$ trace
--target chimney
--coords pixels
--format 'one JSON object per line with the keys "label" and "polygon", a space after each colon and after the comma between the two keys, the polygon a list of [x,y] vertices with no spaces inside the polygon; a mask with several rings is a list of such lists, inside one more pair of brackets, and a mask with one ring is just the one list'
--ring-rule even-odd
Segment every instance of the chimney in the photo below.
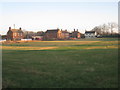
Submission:
{"label": "chimney", "polygon": [[9,30],[11,30],[11,27],[9,27]]}
{"label": "chimney", "polygon": [[74,30],[75,32],[75,29]]}
{"label": "chimney", "polygon": [[62,29],[61,30],[62,32]]}
{"label": "chimney", "polygon": [[21,26],[19,29],[21,30]]}
{"label": "chimney", "polygon": [[77,30],[78,32],[78,29]]}

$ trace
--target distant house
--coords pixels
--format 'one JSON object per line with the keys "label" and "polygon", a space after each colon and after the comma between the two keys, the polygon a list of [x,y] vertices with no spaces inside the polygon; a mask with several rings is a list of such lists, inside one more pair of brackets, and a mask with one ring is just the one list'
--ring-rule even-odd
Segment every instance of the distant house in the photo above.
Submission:
{"label": "distant house", "polygon": [[35,32],[31,31],[25,31],[24,34],[26,39],[32,39],[32,36],[35,36]]}
{"label": "distant house", "polygon": [[47,30],[45,33],[43,38],[45,39],[43,40],[57,40],[62,39],[62,33],[60,29],[50,29],[52,30]]}
{"label": "distant house", "polygon": [[64,30],[60,30],[62,31],[62,37],[64,39],[69,39],[69,32],[66,30],[63,31]]}
{"label": "distant house", "polygon": [[75,30],[71,33],[70,34],[71,39],[72,38],[76,38],[77,39],[81,38],[80,32],[79,32],[77,28],[77,30],[73,29]]}
{"label": "distant house", "polygon": [[44,37],[45,32],[41,31],[39,31],[32,36],[32,40],[43,40],[43,35]]}
{"label": "distant house", "polygon": [[38,36],[44,36],[45,32],[41,31],[39,31],[35,34]]}
{"label": "distant house", "polygon": [[9,29],[7,33],[7,40],[20,40],[24,38],[24,34],[22,30],[20,29],[22,28],[16,29],[11,29],[11,27],[9,27]]}
{"label": "distant house", "polygon": [[97,34],[95,31],[85,31],[85,38],[94,38],[98,35]]}

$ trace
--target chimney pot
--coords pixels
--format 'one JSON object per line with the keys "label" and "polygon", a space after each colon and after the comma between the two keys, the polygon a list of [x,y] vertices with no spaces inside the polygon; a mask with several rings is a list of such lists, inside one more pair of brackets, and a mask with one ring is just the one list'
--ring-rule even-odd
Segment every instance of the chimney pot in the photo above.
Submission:
{"label": "chimney pot", "polygon": [[11,30],[11,27],[9,27],[9,30]]}
{"label": "chimney pot", "polygon": [[75,29],[74,30],[75,32]]}
{"label": "chimney pot", "polygon": [[19,29],[21,30],[21,26]]}

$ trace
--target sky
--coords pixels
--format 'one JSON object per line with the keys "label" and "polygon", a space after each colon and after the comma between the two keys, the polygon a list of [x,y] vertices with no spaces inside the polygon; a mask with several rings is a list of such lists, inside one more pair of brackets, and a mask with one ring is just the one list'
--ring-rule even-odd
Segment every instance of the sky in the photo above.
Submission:
{"label": "sky", "polygon": [[118,2],[77,2],[53,2],[18,2],[12,1],[14,2],[9,2],[5,1],[7,2],[1,2],[0,5],[0,15],[1,19],[0,26],[0,34],[6,34],[8,30],[9,27],[15,28],[13,27],[14,23],[16,28],[22,27],[21,28],[28,31],[35,31],[33,32],[41,31],[45,31],[48,29],[54,29],[59,28],[65,30],[63,29],[67,29],[69,31],[73,31],[74,28],[79,30],[79,32],[84,33],[86,29],[87,30],[90,30],[99,25],[110,22],[114,22],[118,23]]}

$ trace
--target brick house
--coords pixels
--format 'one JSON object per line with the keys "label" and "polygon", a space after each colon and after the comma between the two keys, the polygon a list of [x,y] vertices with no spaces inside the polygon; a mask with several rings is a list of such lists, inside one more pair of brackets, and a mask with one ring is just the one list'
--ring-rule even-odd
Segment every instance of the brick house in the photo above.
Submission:
{"label": "brick house", "polygon": [[77,38],[77,39],[81,38],[81,35],[79,31],[78,32],[78,28],[77,30],[73,29],[75,30],[71,33],[70,32],[70,37],[73,38]]}
{"label": "brick house", "polygon": [[69,32],[66,30],[63,31],[64,30],[60,30],[62,31],[62,37],[64,39],[69,39]]}
{"label": "brick house", "polygon": [[35,36],[35,32],[31,31],[25,31],[24,34],[25,38],[28,39],[32,39],[32,36]]}
{"label": "brick house", "polygon": [[20,40],[24,38],[24,34],[21,28],[17,29],[11,29],[11,27],[9,27],[9,29],[7,33],[7,40]]}
{"label": "brick house", "polygon": [[47,30],[45,33],[43,38],[45,39],[43,40],[57,40],[62,39],[62,33],[60,29],[50,29],[52,30]]}

